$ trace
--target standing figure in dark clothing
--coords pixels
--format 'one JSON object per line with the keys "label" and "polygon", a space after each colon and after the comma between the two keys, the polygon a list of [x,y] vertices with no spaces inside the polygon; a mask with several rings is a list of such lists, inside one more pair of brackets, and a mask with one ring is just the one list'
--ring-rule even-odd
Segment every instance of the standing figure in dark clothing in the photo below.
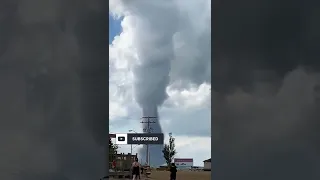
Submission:
{"label": "standing figure in dark clothing", "polygon": [[137,180],[139,176],[139,180],[140,178],[140,168],[141,166],[139,162],[138,161],[138,157],[137,159],[136,157],[135,162],[132,163],[132,170],[133,180]]}
{"label": "standing figure in dark clothing", "polygon": [[170,180],[176,180],[177,166],[176,168],[175,163],[172,163],[170,169]]}
{"label": "standing figure in dark clothing", "polygon": [[144,167],[141,166],[141,173],[143,176]]}

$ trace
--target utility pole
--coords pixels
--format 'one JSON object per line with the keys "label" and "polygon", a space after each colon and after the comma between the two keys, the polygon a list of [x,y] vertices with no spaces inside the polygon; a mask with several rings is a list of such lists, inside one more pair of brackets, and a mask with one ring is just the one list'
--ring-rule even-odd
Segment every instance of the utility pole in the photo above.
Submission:
{"label": "utility pole", "polygon": [[[142,117],[142,119],[147,119],[147,121],[143,121],[139,123],[145,123],[147,124],[147,128],[143,129],[143,131],[147,133],[151,133],[153,130],[150,126],[150,124],[155,123],[157,122],[153,121],[150,121],[150,119],[155,119],[158,117],[154,117],[146,116],[147,117]],[[146,161],[147,165],[150,165],[149,152],[149,146],[147,143],[146,148]]]}
{"label": "utility pole", "polygon": [[[131,155],[133,155],[133,145],[131,143]],[[132,132],[137,133],[137,132],[133,130],[129,130],[129,132]]]}

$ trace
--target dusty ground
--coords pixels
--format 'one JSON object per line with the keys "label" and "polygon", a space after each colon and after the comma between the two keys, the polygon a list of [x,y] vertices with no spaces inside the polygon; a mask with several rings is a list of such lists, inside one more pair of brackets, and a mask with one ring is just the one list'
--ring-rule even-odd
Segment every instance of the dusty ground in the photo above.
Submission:
{"label": "dusty ground", "polygon": [[[194,171],[178,171],[177,174],[177,180],[210,180],[211,178],[211,172],[203,171],[198,171],[200,172]],[[148,178],[142,177],[141,180],[169,180],[169,174],[171,174],[167,171],[152,171],[150,178]],[[122,180],[120,179],[115,179],[111,178],[108,180]],[[124,180],[128,180],[126,179],[121,179]]]}
{"label": "dusty ground", "polygon": [[[177,174],[177,180],[210,180],[211,178],[211,172],[205,171],[178,171]],[[152,171],[152,172],[150,180],[168,180],[170,175],[171,174],[167,171]]]}

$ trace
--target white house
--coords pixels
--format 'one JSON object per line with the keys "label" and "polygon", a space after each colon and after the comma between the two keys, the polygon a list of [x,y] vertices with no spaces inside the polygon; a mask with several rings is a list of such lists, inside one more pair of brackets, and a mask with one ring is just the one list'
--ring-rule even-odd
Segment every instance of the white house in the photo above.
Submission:
{"label": "white house", "polygon": [[211,171],[211,158],[203,161],[204,162],[204,166],[203,170],[206,171]]}

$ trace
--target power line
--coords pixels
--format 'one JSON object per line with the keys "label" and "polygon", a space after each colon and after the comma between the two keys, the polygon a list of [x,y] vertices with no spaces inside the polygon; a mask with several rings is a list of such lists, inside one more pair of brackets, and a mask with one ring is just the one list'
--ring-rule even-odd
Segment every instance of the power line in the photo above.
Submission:
{"label": "power line", "polygon": [[150,128],[150,124],[157,123],[154,121],[150,121],[150,119],[155,119],[158,117],[154,117],[146,116],[147,117],[142,117],[142,119],[147,119],[147,121],[143,121],[139,122],[144,124],[145,122],[147,124],[147,128],[144,128],[143,131],[147,133],[152,133],[153,130],[151,126]]}
{"label": "power line", "polygon": [[[146,117],[142,117],[142,119],[147,119],[147,121],[142,121],[139,123],[147,124],[147,128],[144,128],[143,131],[147,133],[152,133],[153,129],[150,126],[150,124],[157,123],[154,121],[150,121],[151,119],[155,119],[158,117],[144,116]],[[149,146],[147,143],[146,148],[146,161],[147,165],[150,165],[149,154]]]}

